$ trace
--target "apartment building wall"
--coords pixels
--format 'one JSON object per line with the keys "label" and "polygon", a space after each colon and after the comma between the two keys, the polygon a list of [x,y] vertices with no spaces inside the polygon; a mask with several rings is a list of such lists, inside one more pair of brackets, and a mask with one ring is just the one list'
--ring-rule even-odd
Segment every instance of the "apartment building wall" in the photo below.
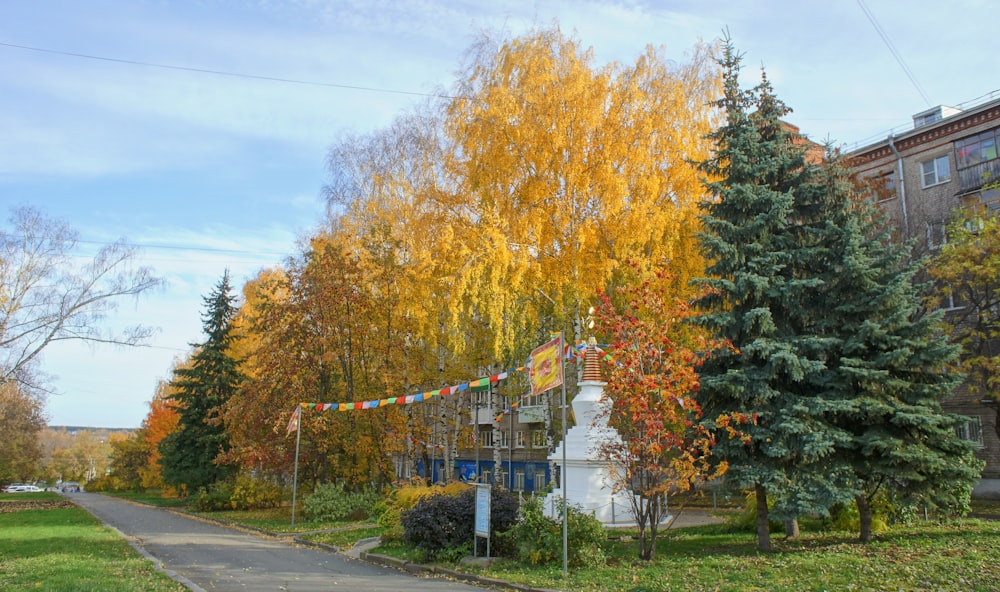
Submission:
{"label": "apartment building wall", "polygon": [[[915,240],[914,256],[934,255],[946,240],[945,225],[959,207],[996,210],[1000,204],[1000,192],[983,188],[985,179],[1000,179],[1000,100],[993,100],[963,111],[946,108],[935,114],[933,110],[914,116],[915,129],[888,137],[883,141],[863,147],[848,154],[857,179],[867,186],[873,199],[890,218],[897,240]],[[985,402],[983,397],[969,393],[968,385],[964,385],[944,404],[947,411],[966,416],[970,423],[959,432],[964,437],[982,443],[978,456],[987,462],[981,492],[1000,496],[1000,442],[996,433],[997,413],[995,407]],[[997,141],[992,153],[984,151],[985,159],[971,160],[965,148],[970,139],[992,137]],[[952,306],[961,306],[961,302],[952,302]]]}

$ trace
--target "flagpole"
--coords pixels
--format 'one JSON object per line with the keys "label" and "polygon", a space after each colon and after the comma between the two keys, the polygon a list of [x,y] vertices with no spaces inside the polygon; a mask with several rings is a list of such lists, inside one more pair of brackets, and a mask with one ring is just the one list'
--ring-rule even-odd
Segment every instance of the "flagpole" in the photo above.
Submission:
{"label": "flagpole", "polygon": [[563,360],[564,348],[563,330],[559,332],[559,349],[562,378],[561,392],[562,406],[561,412],[562,434],[562,472],[561,476],[562,504],[563,566],[563,577],[568,577],[568,549],[567,494],[567,444],[566,437],[567,431],[566,424],[567,420],[566,413],[566,391],[565,360]]}
{"label": "flagpole", "polygon": [[[300,415],[296,431],[297,432],[295,456],[293,484],[293,500],[291,522],[291,526],[295,526],[295,522],[297,499],[297,477],[299,461],[299,454],[301,435],[301,417]],[[301,406],[295,411],[301,415]]]}

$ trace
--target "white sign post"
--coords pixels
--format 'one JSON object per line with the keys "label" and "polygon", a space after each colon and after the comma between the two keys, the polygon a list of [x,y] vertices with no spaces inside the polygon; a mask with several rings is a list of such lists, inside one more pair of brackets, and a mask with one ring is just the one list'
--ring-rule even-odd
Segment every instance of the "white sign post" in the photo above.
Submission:
{"label": "white sign post", "polygon": [[475,522],[474,533],[475,541],[474,556],[476,556],[478,548],[478,537],[485,537],[487,542],[486,551],[486,557],[490,557],[490,532],[491,510],[491,484],[476,484]]}

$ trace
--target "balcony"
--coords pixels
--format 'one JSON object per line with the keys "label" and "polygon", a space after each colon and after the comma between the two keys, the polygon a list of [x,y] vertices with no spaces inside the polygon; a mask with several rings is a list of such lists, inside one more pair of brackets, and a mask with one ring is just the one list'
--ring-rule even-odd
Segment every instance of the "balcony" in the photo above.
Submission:
{"label": "balcony", "polygon": [[967,168],[958,170],[960,185],[960,193],[966,193],[980,189],[985,184],[991,181],[1000,180],[1000,158],[979,163]]}

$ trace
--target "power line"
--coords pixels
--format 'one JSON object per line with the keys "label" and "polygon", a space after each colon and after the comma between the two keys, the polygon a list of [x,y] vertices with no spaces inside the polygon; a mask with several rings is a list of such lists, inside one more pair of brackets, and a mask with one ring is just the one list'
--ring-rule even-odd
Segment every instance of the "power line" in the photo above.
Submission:
{"label": "power line", "polygon": [[899,65],[928,106],[933,108],[933,104],[913,73],[903,59],[901,55],[866,4],[864,0],[857,0],[858,4]]}
{"label": "power line", "polygon": [[[224,254],[251,255],[264,255],[282,257],[289,255],[286,253],[271,251],[264,251],[240,249],[233,249],[206,247],[187,245],[175,245],[151,243],[138,243],[129,241],[123,244],[127,246],[152,249],[189,251]],[[111,242],[87,240],[77,240],[76,243],[109,246],[116,243]]]}
{"label": "power line", "polygon": [[214,75],[273,82],[344,89],[361,91],[449,99],[458,98],[452,96],[434,93],[429,93],[334,83],[285,78],[185,66],[181,66],[133,60],[58,50],[0,42],[0,46],[43,53],[137,66]]}

